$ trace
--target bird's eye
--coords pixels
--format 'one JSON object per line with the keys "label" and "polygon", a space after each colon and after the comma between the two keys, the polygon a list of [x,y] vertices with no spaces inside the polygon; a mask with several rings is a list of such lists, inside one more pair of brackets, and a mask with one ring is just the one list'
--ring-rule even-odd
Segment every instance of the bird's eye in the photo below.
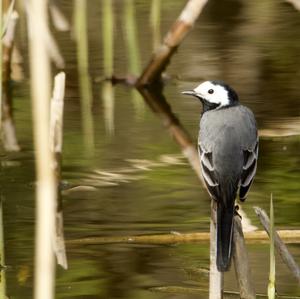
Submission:
{"label": "bird's eye", "polygon": [[208,92],[209,94],[213,94],[214,92],[214,90],[213,89],[209,89]]}

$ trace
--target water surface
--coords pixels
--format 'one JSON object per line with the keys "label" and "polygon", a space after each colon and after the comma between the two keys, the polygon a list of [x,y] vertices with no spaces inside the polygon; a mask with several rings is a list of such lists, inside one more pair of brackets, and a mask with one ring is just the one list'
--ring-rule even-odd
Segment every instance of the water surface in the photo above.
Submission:
{"label": "water surface", "polygon": [[[88,237],[202,231],[209,230],[209,198],[177,146],[159,120],[136,93],[126,86],[119,85],[109,88],[99,81],[104,75],[102,28],[103,1],[88,1],[89,74],[92,86],[92,110],[81,109],[79,82],[77,78],[76,43],[70,39],[70,34],[54,32],[66,61],[67,84],[65,106],[63,164],[63,184],[65,188],[84,186],[83,190],[64,191],[65,236],[68,240]],[[274,198],[277,228],[299,229],[300,134],[300,35],[300,14],[287,4],[277,1],[232,1],[209,1],[199,20],[174,57],[167,71],[168,80],[164,92],[175,113],[196,142],[201,107],[197,101],[182,96],[179,92],[190,88],[207,79],[222,79],[234,87],[239,94],[242,102],[254,111],[260,129],[271,134],[290,133],[295,136],[280,138],[268,137],[261,140],[257,175],[244,209],[254,225],[260,226],[252,208],[255,204],[268,210],[271,191]],[[150,293],[149,288],[157,286],[176,286],[208,288],[208,277],[191,275],[189,270],[210,265],[208,244],[187,244],[174,246],[124,245],[67,245],[69,271],[57,270],[57,298],[207,298],[207,295]],[[19,153],[9,154],[1,150],[1,183],[4,200],[4,226],[7,269],[6,273],[8,294],[13,298],[32,298],[34,221],[34,165],[31,124],[28,65],[24,64],[26,80],[14,84],[14,104],[18,138],[23,150]],[[126,41],[125,10],[130,1],[113,1],[114,19],[114,75],[123,76],[130,72],[130,55]],[[149,24],[151,1],[137,0],[134,4],[138,49],[141,58],[140,65],[146,64],[153,49],[153,33]],[[251,264],[257,291],[265,294],[268,280],[268,245],[248,245]],[[277,289],[280,294],[300,295],[295,279],[277,257]],[[166,33],[186,1],[161,1],[161,34]],[[225,277],[225,290],[237,290],[233,268]],[[72,2],[64,0],[58,2],[71,21],[73,7]],[[21,35],[18,42],[22,53],[27,56],[26,38]],[[300,245],[289,245],[291,251],[300,263]]]}

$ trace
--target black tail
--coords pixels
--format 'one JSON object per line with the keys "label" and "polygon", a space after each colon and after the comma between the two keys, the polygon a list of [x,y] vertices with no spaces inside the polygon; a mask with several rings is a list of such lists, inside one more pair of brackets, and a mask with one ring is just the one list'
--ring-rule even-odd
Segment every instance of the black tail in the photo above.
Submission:
{"label": "black tail", "polygon": [[217,209],[217,269],[221,272],[228,271],[230,266],[232,249],[233,225],[233,220],[234,206],[229,206],[225,207],[223,202],[218,202]]}

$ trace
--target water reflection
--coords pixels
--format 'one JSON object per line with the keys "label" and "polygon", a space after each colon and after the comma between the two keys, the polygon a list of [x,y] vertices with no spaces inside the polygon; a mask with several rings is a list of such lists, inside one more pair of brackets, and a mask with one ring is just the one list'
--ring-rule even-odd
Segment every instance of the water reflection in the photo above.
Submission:
{"label": "water reflection", "polygon": [[[123,86],[101,85],[90,79],[117,74],[138,73],[141,65],[145,65],[152,51],[152,29],[148,23],[151,6],[149,1],[103,1],[96,4],[86,1],[88,16],[80,26],[78,50],[66,34],[56,33],[67,62],[67,85],[63,163],[63,179],[67,188],[63,193],[66,239],[76,239],[92,236],[115,236],[171,232],[207,231],[209,226],[209,198],[185,160],[159,120],[141,100],[141,113],[132,99],[133,91]],[[170,115],[164,113],[172,109],[172,117],[179,118],[190,133],[190,143],[195,145],[201,104],[194,100],[182,98],[180,92],[203,80],[214,78],[224,79],[237,89],[243,103],[255,111],[262,132],[269,132],[269,138],[262,138],[257,176],[249,197],[243,207],[254,224],[260,226],[251,208],[255,204],[267,210],[270,192],[274,195],[276,225],[281,228],[299,228],[299,164],[299,107],[300,14],[281,2],[230,1],[225,3],[211,0],[193,30],[174,57],[167,71],[172,79],[166,84],[163,97],[159,92],[160,100],[148,102],[153,110],[163,114],[164,124],[170,124]],[[208,267],[208,246],[199,244],[186,244],[177,246],[97,245],[68,247],[69,271],[58,270],[57,287],[57,298],[199,298],[207,298],[207,294],[165,294],[149,292],[148,288],[159,286],[178,286],[207,288],[207,278],[188,274],[187,269]],[[32,298],[32,270],[34,209],[33,198],[34,162],[32,158],[32,147],[27,85],[26,81],[16,86],[16,123],[20,143],[25,145],[25,151],[17,155],[2,155],[1,174],[1,185],[6,195],[4,210],[8,294],[15,298]],[[268,275],[268,246],[255,244],[249,246],[250,261],[255,278],[257,291],[265,293]],[[161,1],[161,31],[165,33],[186,1]],[[298,295],[300,291],[292,277],[283,264],[278,259],[278,293]],[[112,19],[105,21],[113,24],[113,29],[105,29],[102,16],[104,5],[109,5]],[[108,108],[92,110],[93,90],[96,107],[104,95],[98,90],[106,90]],[[236,290],[234,274],[232,270],[226,277],[225,288],[231,290]],[[71,1],[64,0],[59,3],[68,17],[72,14],[73,7]],[[300,258],[299,245],[289,246],[299,264]],[[114,33],[105,41],[101,39],[101,30]],[[125,31],[125,18],[129,23],[135,21],[137,29],[132,33],[132,23]],[[285,136],[291,132],[293,137],[273,138],[275,132]],[[131,35],[134,41],[121,37],[123,30]],[[74,75],[77,65],[81,72],[79,83]],[[25,46],[20,50],[26,54]],[[134,51],[128,50],[133,44]]]}

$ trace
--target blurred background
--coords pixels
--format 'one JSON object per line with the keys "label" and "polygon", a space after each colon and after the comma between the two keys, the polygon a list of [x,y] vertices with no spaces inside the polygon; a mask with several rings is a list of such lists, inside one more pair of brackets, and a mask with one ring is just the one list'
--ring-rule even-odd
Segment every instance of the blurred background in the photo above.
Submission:
{"label": "blurred background", "polygon": [[[55,1],[71,24],[71,31],[63,32],[52,30],[65,61],[66,83],[62,177],[65,235],[67,240],[89,237],[139,235],[159,233],[209,231],[210,199],[165,128],[137,91],[124,85],[113,85],[102,78],[109,76],[138,76],[163,37],[182,10],[186,0],[104,0],[80,1]],[[260,154],[257,174],[249,196],[243,207],[253,224],[261,228],[252,207],[257,205],[268,210],[270,194],[273,192],[276,228],[300,229],[300,204],[299,200],[300,170],[300,12],[284,1],[209,0],[195,26],[178,50],[165,74],[166,82],[164,93],[174,112],[193,138],[196,145],[201,105],[196,100],[182,96],[181,91],[194,87],[204,80],[224,80],[238,92],[241,102],[253,110],[256,116],[259,129],[265,134],[260,143]],[[56,298],[122,298],[126,299],[193,298],[207,298],[207,295],[153,293],[148,288],[167,285],[208,287],[208,277],[195,275],[191,269],[209,268],[209,244],[186,244],[174,246],[136,245],[72,245],[67,243],[68,270],[57,269]],[[11,298],[32,298],[34,243],[34,197],[35,175],[33,149],[26,18],[20,13],[15,42],[22,56],[23,80],[12,82],[16,131],[22,151],[9,153],[1,149],[1,191],[3,198],[7,293]],[[265,294],[268,280],[269,250],[267,244],[250,244],[248,249],[257,292]],[[300,288],[281,260],[277,259],[277,290],[279,294],[300,295]],[[233,267],[225,277],[225,290],[237,290]],[[299,264],[300,245],[288,245]],[[81,21],[80,30],[74,30],[73,21],[76,14]]]}

